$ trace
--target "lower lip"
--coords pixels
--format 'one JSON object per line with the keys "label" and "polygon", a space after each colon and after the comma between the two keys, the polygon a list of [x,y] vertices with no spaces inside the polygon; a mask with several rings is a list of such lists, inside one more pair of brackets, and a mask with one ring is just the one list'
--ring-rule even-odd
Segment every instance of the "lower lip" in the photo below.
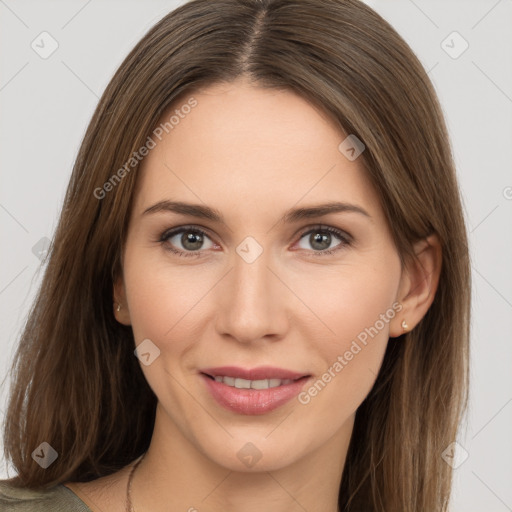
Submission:
{"label": "lower lip", "polygon": [[286,385],[261,390],[247,389],[239,389],[214,380],[204,374],[200,374],[214,399],[223,407],[233,412],[248,415],[261,415],[269,412],[279,407],[298,395],[305,384],[310,379],[305,377]]}

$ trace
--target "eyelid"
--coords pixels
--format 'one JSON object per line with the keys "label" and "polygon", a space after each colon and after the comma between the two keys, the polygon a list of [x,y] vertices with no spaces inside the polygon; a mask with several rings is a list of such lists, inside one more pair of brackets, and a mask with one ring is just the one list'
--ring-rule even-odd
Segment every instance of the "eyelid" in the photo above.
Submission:
{"label": "eyelid", "polygon": [[167,229],[163,231],[159,238],[160,241],[164,241],[171,236],[179,233],[183,231],[199,232],[200,233],[206,235],[210,238],[212,238],[209,229],[203,226],[197,225],[181,225],[171,228]]}
{"label": "eyelid", "polygon": [[330,225],[322,224],[315,224],[302,229],[299,233],[300,238],[312,231],[316,230],[321,231],[326,231],[334,234],[339,237],[344,239],[348,242],[353,242],[353,237],[349,233],[344,230],[335,227]]}

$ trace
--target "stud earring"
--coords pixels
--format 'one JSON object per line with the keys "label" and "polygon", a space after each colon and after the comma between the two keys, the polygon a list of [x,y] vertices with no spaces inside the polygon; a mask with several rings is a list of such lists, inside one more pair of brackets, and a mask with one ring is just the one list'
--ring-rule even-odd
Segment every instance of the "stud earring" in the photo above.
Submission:
{"label": "stud earring", "polygon": [[402,327],[404,332],[406,332],[408,328],[408,326],[405,320],[403,320],[401,324]]}
{"label": "stud earring", "polygon": [[121,305],[119,302],[116,309],[118,313],[121,309]]}

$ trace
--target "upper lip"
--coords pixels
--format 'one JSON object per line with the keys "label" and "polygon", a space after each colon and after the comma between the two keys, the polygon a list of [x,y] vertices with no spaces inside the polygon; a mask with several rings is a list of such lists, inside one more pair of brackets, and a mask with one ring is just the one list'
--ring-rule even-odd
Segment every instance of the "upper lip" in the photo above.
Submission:
{"label": "upper lip", "polygon": [[213,377],[218,376],[224,376],[249,380],[279,379],[283,380],[288,379],[295,380],[305,376],[309,376],[309,374],[297,372],[290,370],[268,366],[262,366],[250,369],[233,366],[224,366],[222,367],[207,368],[200,370],[203,373]]}

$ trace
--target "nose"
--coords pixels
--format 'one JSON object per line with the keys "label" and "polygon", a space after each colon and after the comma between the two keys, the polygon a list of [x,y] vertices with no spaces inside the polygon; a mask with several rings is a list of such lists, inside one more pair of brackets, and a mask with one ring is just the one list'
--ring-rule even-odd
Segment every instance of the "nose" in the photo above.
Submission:
{"label": "nose", "polygon": [[217,291],[216,299],[218,303],[216,319],[217,332],[222,336],[229,336],[241,343],[249,343],[267,338],[273,340],[282,339],[289,327],[288,323],[290,316],[288,308],[291,303],[290,292],[283,283],[272,266],[265,250],[255,261],[249,262],[238,254],[234,255],[233,262],[231,270],[223,280]]}

